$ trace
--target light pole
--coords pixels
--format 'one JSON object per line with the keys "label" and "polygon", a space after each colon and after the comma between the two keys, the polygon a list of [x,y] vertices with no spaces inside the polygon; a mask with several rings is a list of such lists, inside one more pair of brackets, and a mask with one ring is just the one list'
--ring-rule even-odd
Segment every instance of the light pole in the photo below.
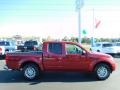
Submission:
{"label": "light pole", "polygon": [[81,43],[81,8],[82,8],[84,4],[84,0],[76,0],[76,9],[78,13],[78,42]]}
{"label": "light pole", "polygon": [[93,33],[91,39],[91,45],[94,46],[94,41],[95,43],[94,36],[95,25],[94,18],[95,18],[94,13],[94,7],[92,11],[93,13]]}

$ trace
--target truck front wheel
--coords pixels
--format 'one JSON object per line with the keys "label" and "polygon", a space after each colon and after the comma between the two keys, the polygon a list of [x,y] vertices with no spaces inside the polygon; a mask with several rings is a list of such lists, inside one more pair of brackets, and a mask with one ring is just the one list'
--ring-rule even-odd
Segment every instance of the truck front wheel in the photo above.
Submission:
{"label": "truck front wheel", "polygon": [[97,79],[101,80],[105,80],[106,79],[110,76],[111,72],[110,66],[106,64],[102,63],[100,64],[98,64],[95,69],[95,74],[97,78]]}
{"label": "truck front wheel", "polygon": [[38,67],[34,64],[28,64],[24,66],[23,69],[23,73],[24,77],[28,80],[32,80],[38,77],[40,72]]}

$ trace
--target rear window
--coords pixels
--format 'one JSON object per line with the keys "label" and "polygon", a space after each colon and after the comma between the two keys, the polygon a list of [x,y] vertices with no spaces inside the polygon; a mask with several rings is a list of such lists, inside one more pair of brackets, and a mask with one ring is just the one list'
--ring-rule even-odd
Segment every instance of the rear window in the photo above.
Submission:
{"label": "rear window", "polygon": [[10,44],[10,43],[5,41],[1,41],[0,44],[0,46],[9,46]]}
{"label": "rear window", "polygon": [[103,47],[112,47],[114,45],[112,44],[103,44]]}
{"label": "rear window", "polygon": [[49,46],[49,52],[56,54],[62,54],[62,44],[60,43],[50,43]]}

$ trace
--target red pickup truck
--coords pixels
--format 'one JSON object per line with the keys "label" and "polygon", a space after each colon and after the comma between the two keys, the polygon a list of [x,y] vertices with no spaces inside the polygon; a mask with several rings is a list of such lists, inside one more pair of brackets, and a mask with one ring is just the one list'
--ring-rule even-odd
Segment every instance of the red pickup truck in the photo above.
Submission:
{"label": "red pickup truck", "polygon": [[18,70],[22,71],[23,74],[26,79],[31,80],[37,78],[40,74],[40,72],[51,71],[71,71],[93,73],[93,75],[95,75],[97,79],[102,80],[104,80],[108,78],[112,72],[113,71],[115,70],[116,66],[116,64],[112,57],[112,56],[105,54],[92,52],[88,51],[85,49],[79,44],[71,42],[56,42],[50,41],[48,42],[44,42],[43,44],[42,51],[21,52],[7,53],[6,58],[6,66],[10,69],[14,70]]}

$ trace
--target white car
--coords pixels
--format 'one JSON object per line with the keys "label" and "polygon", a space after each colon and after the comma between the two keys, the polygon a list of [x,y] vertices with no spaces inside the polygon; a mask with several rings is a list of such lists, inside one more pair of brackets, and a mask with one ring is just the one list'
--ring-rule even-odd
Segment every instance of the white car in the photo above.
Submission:
{"label": "white car", "polygon": [[91,46],[90,50],[92,51],[105,53],[113,55],[119,54],[120,52],[120,47],[115,45],[115,44],[108,42],[98,42],[93,45],[95,46]]}
{"label": "white car", "polygon": [[12,52],[16,50],[17,48],[15,44],[13,43],[15,42],[7,41],[0,41],[0,55],[4,55],[8,52]]}
{"label": "white car", "polygon": [[119,47],[120,49],[120,42],[115,42],[115,45]]}

